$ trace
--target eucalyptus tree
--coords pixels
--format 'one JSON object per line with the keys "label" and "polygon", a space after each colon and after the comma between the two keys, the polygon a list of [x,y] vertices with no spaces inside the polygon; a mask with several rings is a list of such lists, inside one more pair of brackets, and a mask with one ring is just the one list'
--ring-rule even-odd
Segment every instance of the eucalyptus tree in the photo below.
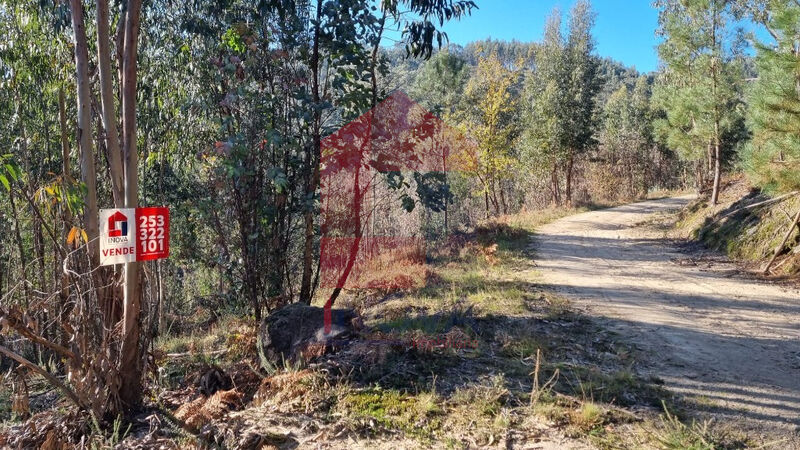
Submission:
{"label": "eucalyptus tree", "polygon": [[522,136],[523,164],[539,175],[549,177],[552,200],[554,204],[561,204],[561,191],[559,179],[559,171],[568,156],[566,145],[568,132],[567,113],[568,96],[567,75],[568,68],[564,56],[564,40],[561,27],[561,14],[556,10],[547,18],[543,40],[536,53],[535,66],[525,81],[525,118],[527,125]]}
{"label": "eucalyptus tree", "polygon": [[649,113],[650,113],[647,79],[643,76],[637,80],[633,90],[623,86],[611,95],[604,107],[602,130],[600,134],[602,160],[613,175],[613,179],[609,180],[613,185],[605,185],[623,198],[634,199],[646,194],[651,182],[651,162],[652,138]]}
{"label": "eucalyptus tree", "polygon": [[572,204],[573,171],[575,160],[597,144],[595,136],[597,126],[596,113],[596,98],[602,86],[599,74],[599,60],[594,53],[595,47],[592,31],[595,16],[588,0],[580,0],[573,7],[569,14],[568,35],[566,40],[565,55],[568,70],[566,74],[568,82],[567,91],[566,143],[567,149],[567,159],[565,163],[565,199],[567,206]]}
{"label": "eucalyptus tree", "polygon": [[[537,51],[531,74],[526,83],[527,127],[524,140],[526,162],[549,174],[553,201],[557,204],[571,204],[575,161],[596,145],[595,135],[597,126],[596,99],[602,85],[599,70],[599,61],[594,52],[594,44],[591,32],[594,20],[594,15],[587,1],[578,1],[570,12],[566,37],[562,30],[561,14],[556,8],[547,20],[543,41]],[[559,174],[562,170],[564,175],[564,196],[562,199]]]}

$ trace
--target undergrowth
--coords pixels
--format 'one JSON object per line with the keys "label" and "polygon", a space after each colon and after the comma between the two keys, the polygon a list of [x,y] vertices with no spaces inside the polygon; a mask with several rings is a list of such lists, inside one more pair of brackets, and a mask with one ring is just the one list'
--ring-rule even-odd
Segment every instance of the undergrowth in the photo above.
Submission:
{"label": "undergrowth", "polygon": [[[364,447],[428,447],[436,445],[456,448],[508,446],[516,443],[581,441],[598,447],[715,448],[717,436],[661,408],[672,407],[672,397],[655,378],[641,378],[636,371],[636,350],[573,309],[566,299],[538,287],[531,243],[535,227],[576,211],[555,209],[499,218],[476,227],[471,233],[456,235],[430,250],[424,267],[413,272],[382,264],[393,281],[400,273],[425,274],[398,290],[363,289],[342,297],[341,304],[359,310],[366,327],[360,338],[342,351],[312,360],[272,367],[269,371],[257,369],[254,327],[241,318],[222,317],[205,329],[189,327],[185,333],[158,338],[153,355],[160,367],[150,393],[154,403],[177,420],[164,418],[161,431],[148,434],[162,448],[217,445],[248,448],[254,442],[280,447],[297,445],[301,437],[310,445],[324,441]],[[233,388],[206,398],[198,395],[195,387],[200,374],[213,366],[223,367],[231,377]],[[142,442],[119,426],[102,439],[100,447],[115,445],[124,435],[131,446]],[[379,280],[381,273],[363,273],[364,279]],[[405,264],[418,264],[420,259],[404,258]]]}

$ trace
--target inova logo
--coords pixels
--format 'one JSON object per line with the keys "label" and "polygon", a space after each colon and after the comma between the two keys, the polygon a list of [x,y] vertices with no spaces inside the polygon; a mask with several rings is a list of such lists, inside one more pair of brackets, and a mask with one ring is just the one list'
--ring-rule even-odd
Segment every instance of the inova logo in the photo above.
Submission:
{"label": "inova logo", "polygon": [[111,215],[108,219],[108,237],[126,237],[128,234],[128,219],[125,215],[118,211]]}

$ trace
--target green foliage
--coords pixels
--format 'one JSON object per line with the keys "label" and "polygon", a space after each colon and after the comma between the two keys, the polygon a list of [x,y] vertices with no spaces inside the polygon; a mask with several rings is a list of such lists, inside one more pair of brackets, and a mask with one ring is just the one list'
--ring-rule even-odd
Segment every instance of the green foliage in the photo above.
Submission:
{"label": "green foliage", "polygon": [[[570,12],[567,35],[563,36],[560,12],[556,9],[549,18],[545,28],[544,40],[536,54],[536,61],[532,74],[526,81],[526,121],[528,125],[523,135],[524,161],[527,167],[541,175],[549,174],[552,178],[552,194],[555,203],[561,203],[557,173],[563,166],[568,185],[571,181],[573,160],[595,146],[597,124],[596,103],[601,84],[598,59],[594,54],[594,43],[591,32],[594,22],[594,15],[588,2],[579,0]],[[571,200],[571,191],[567,189],[567,201]]]}
{"label": "green foliage", "polygon": [[18,165],[14,160],[12,154],[0,155],[0,183],[9,193],[11,189],[11,183],[18,181],[21,178],[22,174],[21,170]]}
{"label": "green foliage", "polygon": [[704,161],[714,144],[727,145],[732,143],[723,141],[724,134],[738,123],[741,111],[742,50],[738,40],[733,38],[737,15],[732,3],[721,0],[660,0],[655,5],[661,8],[659,33],[665,38],[659,46],[659,54],[664,63],[664,71],[657,76],[654,92],[654,104],[665,112],[665,116],[654,121],[656,136],[662,143],[675,150],[682,159],[693,162]]}
{"label": "green foliage", "polygon": [[222,43],[229,49],[237,53],[242,53],[246,50],[246,45],[241,36],[237,30],[233,28],[229,28],[222,36]]}
{"label": "green foliage", "polygon": [[437,22],[440,27],[445,21],[456,20],[469,15],[477,7],[474,1],[467,0],[381,0],[380,5],[385,17],[387,14],[395,20],[403,31],[404,45],[408,56],[429,58],[432,54],[436,43],[440,49],[448,39],[446,33],[437,28]]}
{"label": "green foliage", "polygon": [[501,62],[496,54],[491,53],[479,59],[477,67],[467,83],[464,93],[465,108],[461,112],[460,130],[475,139],[477,148],[475,152],[467,152],[460,164],[466,171],[475,175],[481,183],[481,193],[485,199],[485,208],[488,216],[490,200],[496,214],[507,213],[507,207],[503,195],[502,180],[510,178],[517,160],[514,156],[514,145],[520,130],[516,119],[518,111],[517,92],[519,88],[519,72],[508,68]]}
{"label": "green foliage", "polygon": [[650,152],[653,146],[649,97],[649,87],[646,77],[642,76],[637,79],[632,93],[627,87],[622,86],[610,96],[604,107],[600,155],[605,165],[614,177],[601,187],[623,198],[632,199],[645,195],[652,181]]}
{"label": "green foliage", "polygon": [[742,165],[756,184],[770,191],[783,192],[800,189],[800,54],[798,50],[800,43],[800,6],[795,2],[784,0],[768,1],[769,11],[768,25],[776,38],[776,44],[758,44],[756,62],[759,76],[753,83],[747,97],[749,105],[747,120],[753,134],[752,139],[741,154]]}
{"label": "green foliage", "polygon": [[456,112],[466,83],[469,75],[469,69],[463,57],[454,49],[445,49],[437,53],[418,70],[414,86],[411,87],[410,94],[423,106],[446,120]]}
{"label": "green foliage", "polygon": [[537,54],[536,70],[526,79],[527,120],[528,126],[523,133],[525,165],[540,174],[546,174],[555,170],[567,157],[567,104],[568,90],[566,73],[568,69],[564,55],[564,42],[561,31],[561,19],[559,13],[553,13],[548,19],[545,29],[544,40]]}

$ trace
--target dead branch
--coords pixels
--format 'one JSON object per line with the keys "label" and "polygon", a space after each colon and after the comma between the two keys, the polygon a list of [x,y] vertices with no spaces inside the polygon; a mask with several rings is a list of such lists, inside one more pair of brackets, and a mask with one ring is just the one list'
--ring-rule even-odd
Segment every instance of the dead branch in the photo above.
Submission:
{"label": "dead branch", "polygon": [[42,337],[28,327],[21,318],[9,313],[1,307],[0,310],[0,324],[7,325],[16,331],[21,335],[31,341],[51,349],[64,356],[70,359],[75,359],[76,355],[68,349],[58,344],[52,342]]}
{"label": "dead branch", "polygon": [[798,210],[789,227],[783,239],[779,245],[775,249],[772,256],[764,269],[762,273],[766,275],[777,257],[781,252],[794,231],[795,226],[800,226],[800,210]]}
{"label": "dead branch", "polygon": [[792,192],[773,198],[763,201],[752,204],[735,210],[725,214],[713,221],[712,224],[721,221],[721,220],[734,215],[742,211],[754,208],[781,201],[788,198],[796,195],[800,193],[800,191],[792,191]]}
{"label": "dead branch", "polygon": [[163,356],[171,358],[178,358],[191,356],[201,354],[205,356],[214,356],[223,354],[227,352],[227,349],[220,349],[222,350],[217,350],[209,352],[192,352],[172,353],[168,353]]}
{"label": "dead branch", "polygon": [[13,352],[4,346],[0,345],[0,353],[1,353],[36,372],[41,375],[46,379],[54,386],[58,388],[77,406],[82,409],[85,409],[75,392],[73,391],[54,376],[45,370],[21,356]]}

